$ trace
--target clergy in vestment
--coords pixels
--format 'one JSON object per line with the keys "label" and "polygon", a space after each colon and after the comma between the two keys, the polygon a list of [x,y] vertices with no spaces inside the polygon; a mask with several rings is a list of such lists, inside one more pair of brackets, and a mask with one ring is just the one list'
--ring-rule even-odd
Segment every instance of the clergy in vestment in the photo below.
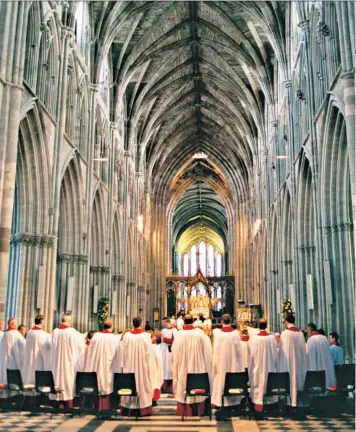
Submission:
{"label": "clergy in vestment", "polygon": [[[263,406],[264,394],[266,393],[268,374],[271,372],[277,372],[278,360],[278,354],[274,336],[269,334],[266,330],[267,326],[266,320],[261,319],[259,323],[259,331],[252,339],[250,343],[249,381],[250,383],[251,391],[250,395],[256,411],[263,411]],[[277,397],[268,397],[266,402],[268,404],[277,403]]]}
{"label": "clergy in vestment", "polygon": [[35,371],[47,371],[51,369],[51,336],[43,330],[44,322],[44,315],[37,315],[35,318],[35,324],[33,328],[28,331],[26,339],[25,359],[22,374],[23,383],[28,384],[35,385]]}
{"label": "clergy in vestment", "polygon": [[294,315],[287,315],[285,322],[287,329],[282,332],[280,337],[279,358],[279,372],[289,372],[290,380],[290,386],[291,404],[293,408],[297,406],[297,392],[303,390],[306,373],[308,369],[308,361],[305,340],[302,332],[295,327],[295,319]]}
{"label": "clergy in vestment", "polygon": [[52,332],[52,371],[56,388],[63,390],[58,396],[59,400],[63,401],[60,406],[72,408],[75,394],[75,382],[78,365],[78,361],[80,357],[84,352],[85,348],[85,340],[83,335],[73,328],[71,326],[71,315],[63,313],[61,325]]}
{"label": "clergy in vestment", "polygon": [[[133,319],[133,330],[125,334],[120,346],[122,353],[122,361],[123,373],[135,373],[136,386],[139,397],[139,415],[143,416],[152,414],[152,402],[153,388],[151,372],[152,359],[153,351],[151,341],[143,331],[142,326],[142,320],[140,316]],[[128,397],[126,396],[121,398],[121,414],[125,415],[136,416],[137,402],[136,397]]]}
{"label": "clergy in vestment", "polygon": [[7,369],[17,369],[21,371],[23,370],[23,366],[26,342],[22,335],[21,335],[17,329],[18,325],[17,324],[16,318],[10,318],[8,321],[8,327],[2,338],[0,346],[0,384],[7,384]]}
{"label": "clergy in vestment", "polygon": [[240,333],[241,349],[242,353],[243,363],[245,369],[249,369],[248,368],[250,357],[249,337],[248,334],[247,330],[242,330]]}
{"label": "clergy in vestment", "polygon": [[113,325],[111,319],[106,319],[103,324],[103,330],[94,334],[87,351],[87,356],[85,368],[85,372],[97,372],[98,388],[102,396],[99,399],[99,410],[109,410],[111,407],[110,396],[113,392],[113,381],[114,373],[121,373],[120,362],[119,337],[113,333]]}
{"label": "clergy in vestment", "polygon": [[199,416],[204,415],[206,406],[206,396],[188,396],[185,408],[184,404],[187,376],[188,373],[208,373],[211,387],[211,344],[209,339],[202,330],[193,326],[193,319],[190,315],[186,315],[184,329],[177,334],[172,348],[173,358],[173,392],[177,401],[177,415],[182,415],[184,407],[185,415],[190,416]]}
{"label": "clergy in vestment", "polygon": [[[151,379],[153,390],[153,395],[152,399],[153,403],[153,406],[157,406],[157,402],[160,398],[160,390],[163,383],[163,372],[162,359],[162,355],[160,347],[160,339],[157,338],[157,334],[151,333],[151,339],[153,354],[151,362]],[[158,339],[159,343],[157,344]]]}
{"label": "clergy in vestment", "polygon": [[163,328],[161,332],[161,342],[160,347],[162,355],[163,369],[164,383],[163,381],[162,392],[165,393],[172,393],[172,384],[173,374],[172,370],[173,360],[171,351],[175,336],[178,332],[176,328],[170,323],[170,319],[166,317],[162,322]]}
{"label": "clergy in vestment", "polygon": [[[215,337],[214,341],[212,367],[213,390],[212,393],[212,404],[218,407],[222,407],[222,396],[224,389],[226,373],[237,373],[244,372],[244,366],[239,332],[231,327],[231,316],[225,313],[222,317],[222,329]],[[230,396],[228,397],[224,397],[224,406],[234,407],[241,403],[241,396]]]}
{"label": "clergy in vestment", "polygon": [[179,315],[177,319],[177,329],[178,331],[183,330],[184,325],[184,321],[181,315]]}
{"label": "clergy in vestment", "polygon": [[307,326],[307,330],[309,337],[307,342],[308,360],[308,370],[313,371],[318,371],[325,370],[326,384],[326,388],[336,389],[336,380],[334,364],[330,350],[330,345],[326,337],[318,333],[316,325],[313,323],[309,323]]}

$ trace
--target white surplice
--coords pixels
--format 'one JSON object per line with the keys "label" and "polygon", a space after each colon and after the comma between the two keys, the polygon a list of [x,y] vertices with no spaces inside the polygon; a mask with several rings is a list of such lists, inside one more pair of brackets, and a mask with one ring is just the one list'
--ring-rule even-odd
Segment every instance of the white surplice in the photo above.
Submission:
{"label": "white surplice", "polygon": [[9,330],[4,333],[0,346],[0,383],[7,384],[7,369],[17,369],[22,372],[23,368],[25,349],[26,345],[26,341],[22,335],[15,329]]}
{"label": "white surplice", "polygon": [[184,325],[184,321],[180,316],[177,320],[177,330],[183,330]]}
{"label": "white surplice", "polygon": [[[213,352],[212,369],[213,388],[212,393],[212,404],[220,407],[222,404],[222,396],[224,389],[225,379],[226,373],[230,372],[234,373],[239,372],[244,372],[244,367],[239,332],[229,327],[223,327],[221,331],[216,336],[214,340]],[[228,406],[240,404],[241,396],[230,396],[224,398],[224,405]],[[226,331],[227,329],[231,331]]]}
{"label": "white surplice", "polygon": [[[124,338],[120,345],[120,349],[122,350],[122,363],[123,373],[135,373],[136,386],[139,396],[139,405],[141,410],[152,406],[152,401],[153,389],[151,373],[151,368],[153,352],[152,344],[146,333],[140,333],[135,331],[126,333]],[[137,407],[136,398],[130,397],[123,397],[121,403],[121,405],[126,408],[134,409]]]}
{"label": "white surplice", "polygon": [[[251,388],[251,392],[250,395],[253,402],[257,405],[263,405],[263,397],[267,388],[267,380],[269,372],[278,372],[278,354],[274,336],[262,331],[255,336],[254,336],[250,342],[249,380]],[[277,397],[270,397],[266,399],[268,404],[277,402]]]}
{"label": "white surplice", "polygon": [[244,335],[241,339],[241,349],[243,361],[244,368],[247,369],[249,365],[250,357],[250,351],[249,338],[245,336]]}
{"label": "white surplice", "polygon": [[[195,328],[192,326],[185,326],[192,329],[184,329],[175,336],[175,340],[172,347],[173,361],[173,392],[177,401],[184,404],[184,393],[186,389],[187,373],[209,373],[210,386],[212,389],[211,372],[211,362],[212,350],[210,340],[201,329]],[[204,401],[205,397],[199,396],[187,397],[187,404],[198,403]]]}
{"label": "white surplice", "polygon": [[153,389],[160,389],[163,383],[164,378],[163,377],[162,355],[161,350],[159,345],[153,344],[152,343],[153,354],[151,362],[151,380]]}
{"label": "white surplice", "polygon": [[95,333],[88,348],[85,368],[85,372],[96,372],[97,376],[99,392],[103,395],[110,395],[113,391],[113,376],[115,372],[120,372],[120,370],[115,370],[116,368],[120,369],[120,362],[114,362],[115,356],[120,360],[119,343],[119,338],[114,334],[110,332],[102,332],[98,333]]}
{"label": "white surplice", "polygon": [[41,328],[35,326],[34,328],[28,331],[26,338],[25,360],[24,362],[22,376],[24,384],[28,384],[35,385],[35,371],[46,371],[51,370],[51,336]]}
{"label": "white surplice", "polygon": [[164,380],[173,380],[173,370],[172,372],[173,365],[173,361],[172,352],[169,351],[169,345],[163,342],[163,338],[171,339],[176,337],[178,333],[177,329],[173,328],[168,329],[164,328],[161,332],[161,344],[159,345],[161,350],[162,356],[163,368],[163,372]]}
{"label": "white surplice", "polygon": [[0,344],[1,346],[1,341],[4,335],[4,332],[2,331],[0,331]]}
{"label": "white surplice", "polygon": [[52,371],[56,388],[63,390],[58,396],[59,399],[64,401],[73,400],[75,393],[75,383],[78,361],[79,357],[84,353],[85,347],[85,341],[84,336],[72,327],[65,327],[62,325],[53,331],[52,336]]}
{"label": "white surplice", "polygon": [[308,350],[308,363],[309,367],[308,370],[313,371],[318,371],[325,370],[326,382],[326,388],[336,385],[336,380],[334,364],[330,350],[330,344],[326,337],[322,335],[317,334],[317,335],[310,336],[307,342]]}
{"label": "white surplice", "polygon": [[281,334],[279,352],[279,372],[289,372],[290,380],[290,386],[291,402],[293,407],[297,407],[297,392],[303,390],[306,373],[308,369],[308,362],[305,339],[302,332],[298,330],[294,327],[290,327],[290,329],[284,330]]}

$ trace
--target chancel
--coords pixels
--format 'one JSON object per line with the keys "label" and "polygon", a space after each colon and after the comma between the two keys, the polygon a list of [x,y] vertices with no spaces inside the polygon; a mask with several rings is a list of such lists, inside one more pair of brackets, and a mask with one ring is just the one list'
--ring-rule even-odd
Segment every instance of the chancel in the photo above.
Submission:
{"label": "chancel", "polygon": [[[167,431],[183,427],[176,416],[199,416],[198,429],[218,428],[214,421],[234,417],[232,428],[238,430],[240,413],[263,429],[271,411],[281,418],[306,418],[314,423],[326,413],[341,423],[329,427],[339,430],[353,418],[350,400],[354,386],[356,249],[354,231],[356,210],[355,1],[15,1],[0,1],[0,428],[17,429],[9,413],[26,408],[84,414],[79,423],[58,419],[60,427],[85,429],[86,410],[98,414],[98,428],[110,430],[104,422],[117,417],[153,415],[152,428],[158,429],[155,416],[165,415]],[[276,394],[277,384],[284,384],[284,393]],[[55,429],[39,423],[38,429]],[[285,429],[299,429],[289,422]]]}

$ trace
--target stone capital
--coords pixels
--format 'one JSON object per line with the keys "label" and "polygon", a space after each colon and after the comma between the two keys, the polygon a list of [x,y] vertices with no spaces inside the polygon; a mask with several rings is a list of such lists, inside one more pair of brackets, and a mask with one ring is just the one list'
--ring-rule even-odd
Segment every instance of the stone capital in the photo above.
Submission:
{"label": "stone capital", "polygon": [[124,156],[128,158],[131,157],[131,152],[127,150],[124,151]]}
{"label": "stone capital", "polygon": [[292,87],[292,80],[290,79],[286,80],[283,82],[285,88],[287,89]]}
{"label": "stone capital", "polygon": [[299,26],[304,33],[308,32],[310,28],[310,24],[309,20],[305,19],[307,20],[302,20],[302,21],[298,23],[298,28]]}

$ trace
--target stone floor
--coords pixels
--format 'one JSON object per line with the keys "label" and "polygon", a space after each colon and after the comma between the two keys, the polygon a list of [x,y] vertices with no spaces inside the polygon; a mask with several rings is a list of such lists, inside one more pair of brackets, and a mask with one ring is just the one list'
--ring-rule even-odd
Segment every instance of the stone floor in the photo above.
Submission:
{"label": "stone floor", "polygon": [[25,412],[19,413],[0,413],[0,432],[6,432],[63,432],[70,431],[91,432],[95,431],[102,432],[192,432],[238,432],[280,431],[284,430],[300,432],[305,431],[355,431],[355,422],[353,416],[344,414],[336,419],[320,419],[310,416],[305,421],[297,421],[279,418],[260,421],[235,419],[227,421],[209,421],[208,417],[200,418],[188,418],[183,422],[175,413],[175,399],[162,398],[154,409],[154,414],[150,417],[142,418],[137,421],[127,418],[108,421],[98,420],[92,416],[75,417],[72,419],[67,416],[54,416],[51,420],[50,416],[44,414],[32,416]]}

